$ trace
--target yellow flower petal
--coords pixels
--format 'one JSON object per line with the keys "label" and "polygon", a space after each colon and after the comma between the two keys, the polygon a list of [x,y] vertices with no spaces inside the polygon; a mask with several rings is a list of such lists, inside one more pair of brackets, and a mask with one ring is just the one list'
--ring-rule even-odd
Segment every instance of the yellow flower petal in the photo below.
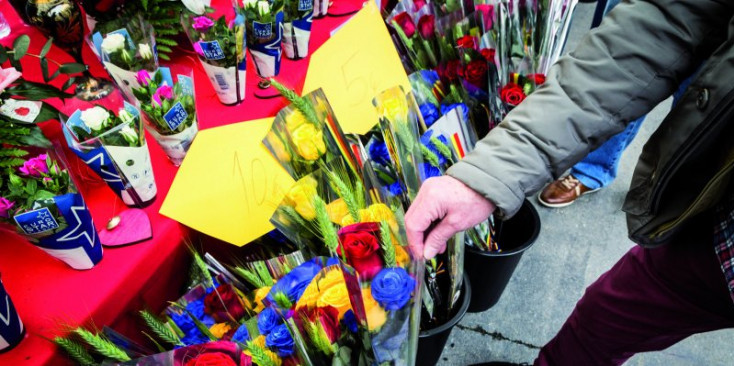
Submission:
{"label": "yellow flower petal", "polygon": [[386,319],[386,313],[379,305],[372,296],[369,288],[362,288],[362,295],[365,308],[366,318],[367,316],[368,329],[371,331],[375,330],[379,328],[385,323]]}
{"label": "yellow flower petal", "polygon": [[317,301],[317,307],[325,307],[330,306],[336,308],[339,313],[339,318],[340,320],[343,316],[351,307],[348,290],[347,290],[345,282],[331,287],[322,292],[322,294]]}
{"label": "yellow flower petal", "polygon": [[209,330],[217,339],[221,339],[224,335],[232,329],[231,326],[226,323],[216,323],[209,328]]}

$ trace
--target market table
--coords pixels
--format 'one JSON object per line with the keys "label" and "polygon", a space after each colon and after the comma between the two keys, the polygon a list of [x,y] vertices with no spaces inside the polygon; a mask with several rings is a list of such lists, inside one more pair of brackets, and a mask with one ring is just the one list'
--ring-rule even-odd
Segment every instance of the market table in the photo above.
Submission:
{"label": "market table", "polygon": [[[15,349],[0,355],[0,365],[20,365],[63,364],[69,362],[49,339],[67,333],[71,328],[82,325],[100,328],[107,325],[124,334],[134,335],[138,330],[137,310],[148,307],[158,312],[168,300],[177,298],[188,275],[189,261],[185,240],[192,233],[185,227],[158,213],[177,171],[151,136],[147,136],[158,193],[155,202],[145,209],[153,227],[153,239],[130,246],[105,249],[102,261],[92,270],[76,271],[37,248],[18,235],[6,230],[0,230],[0,271],[5,286],[22,318],[28,335]],[[170,63],[172,67],[190,67],[194,69],[198,115],[200,128],[204,129],[273,115],[286,104],[285,100],[257,89],[258,77],[248,54],[247,98],[238,106],[224,106],[220,104],[208,79],[190,49],[183,48]],[[98,229],[125,207],[119,198],[75,156],[65,148],[65,154]],[[31,52],[38,52],[46,40],[37,29],[24,26],[8,2],[2,1],[0,8],[14,30],[2,43],[8,45],[19,35],[25,33],[31,37]],[[278,80],[299,91],[302,87],[309,59],[294,61],[284,59]],[[314,21],[311,38],[311,50],[315,50],[328,39],[331,31],[347,20],[347,16],[329,16]],[[333,13],[348,15],[359,9],[363,2],[359,0],[342,0],[333,7]],[[65,145],[59,123],[52,120],[41,126],[48,137]],[[40,67],[31,60],[24,60],[24,77],[40,82]],[[96,76],[106,75],[90,50],[86,48],[84,56]],[[63,104],[56,100],[51,102],[68,115],[79,107],[76,100]],[[63,62],[72,62],[71,58],[54,46],[48,57]],[[213,0],[214,7],[231,0]],[[266,95],[266,99],[256,98],[255,93]]]}

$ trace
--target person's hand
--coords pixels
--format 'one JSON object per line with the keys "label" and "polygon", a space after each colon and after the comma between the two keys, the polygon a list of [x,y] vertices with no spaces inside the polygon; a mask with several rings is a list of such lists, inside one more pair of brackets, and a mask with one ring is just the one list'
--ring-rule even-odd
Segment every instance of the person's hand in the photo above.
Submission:
{"label": "person's hand", "polygon": [[427,259],[432,259],[436,254],[445,252],[447,241],[456,233],[473,227],[488,218],[496,208],[493,203],[458,180],[449,176],[442,176],[428,179],[424,182],[417,196],[405,216],[405,221],[408,240],[412,251],[416,256],[422,255]]}

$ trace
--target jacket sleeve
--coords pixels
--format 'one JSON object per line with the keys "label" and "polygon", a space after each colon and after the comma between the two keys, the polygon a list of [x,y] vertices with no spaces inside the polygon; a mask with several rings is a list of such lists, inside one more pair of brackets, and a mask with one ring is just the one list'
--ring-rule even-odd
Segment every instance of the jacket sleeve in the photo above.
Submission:
{"label": "jacket sleeve", "polygon": [[472,152],[448,170],[448,174],[458,179],[497,205],[500,217],[508,218],[516,213],[525,197],[537,191],[552,178],[557,177],[613,135],[622,131],[627,123],[645,114],[670,95],[681,82],[725,39],[734,1],[680,0],[660,0],[634,1],[622,2],[610,12],[600,26],[587,34],[573,52],[563,57],[550,69],[546,82],[506,116],[502,123],[480,141]]}

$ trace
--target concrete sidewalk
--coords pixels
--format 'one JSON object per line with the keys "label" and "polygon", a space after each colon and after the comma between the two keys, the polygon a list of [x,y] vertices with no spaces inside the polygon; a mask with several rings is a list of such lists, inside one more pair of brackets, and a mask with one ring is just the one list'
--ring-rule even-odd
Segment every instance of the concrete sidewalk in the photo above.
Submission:
{"label": "concrete sidewalk", "polygon": [[[622,158],[618,177],[612,185],[593,194],[585,196],[569,207],[558,209],[539,208],[535,196],[529,199],[538,209],[542,224],[540,235],[534,246],[526,252],[504,294],[497,305],[484,313],[468,314],[453,331],[438,365],[466,365],[487,361],[533,362],[540,348],[555,335],[588,285],[609,268],[634,244],[626,238],[626,224],[621,208],[631,176],[642,146],[670,109],[670,99],[649,114],[637,137]],[[734,365],[734,347],[730,344],[734,336],[734,330],[726,330],[693,336],[664,351],[636,355],[626,365],[697,365]],[[572,49],[589,28],[595,4],[578,4],[567,49]],[[568,365],[573,366],[594,366],[590,365]]]}

